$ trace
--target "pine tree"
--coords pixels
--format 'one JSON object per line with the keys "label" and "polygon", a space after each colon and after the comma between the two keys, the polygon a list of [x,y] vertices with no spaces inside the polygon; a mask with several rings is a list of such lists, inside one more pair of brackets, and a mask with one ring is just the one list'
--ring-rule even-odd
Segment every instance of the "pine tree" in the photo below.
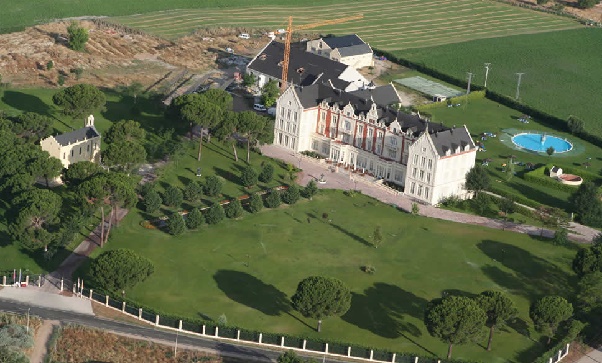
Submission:
{"label": "pine tree", "polygon": [[225,211],[226,216],[231,219],[237,218],[241,216],[243,212],[242,206],[239,200],[238,199],[234,199],[226,206]]}
{"label": "pine tree", "polygon": [[248,208],[249,212],[254,213],[256,213],[260,211],[263,207],[263,201],[261,195],[260,195],[256,193],[250,196],[249,201]]}

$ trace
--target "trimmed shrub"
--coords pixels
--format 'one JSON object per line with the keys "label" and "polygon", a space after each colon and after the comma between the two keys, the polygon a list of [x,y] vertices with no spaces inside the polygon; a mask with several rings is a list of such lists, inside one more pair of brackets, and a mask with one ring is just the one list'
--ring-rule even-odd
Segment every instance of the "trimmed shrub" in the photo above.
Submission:
{"label": "trimmed shrub", "polygon": [[307,184],[305,188],[303,190],[303,196],[308,199],[312,200],[313,196],[317,194],[319,190],[315,181],[314,180],[310,180]]}
{"label": "trimmed shrub", "polygon": [[90,266],[90,272],[98,287],[107,291],[111,291],[116,292],[128,287],[132,287],[136,284],[143,281],[154,272],[154,266],[151,261],[138,255],[133,251],[126,249],[115,250],[103,252],[100,256],[93,260]]}
{"label": "trimmed shrub", "polygon": [[177,208],[182,204],[183,200],[183,191],[178,188],[174,186],[168,186],[165,191],[163,198],[164,203],[168,206],[174,207]]}
{"label": "trimmed shrub", "polygon": [[186,224],[181,214],[177,212],[170,214],[168,221],[167,219],[167,227],[169,234],[176,236],[181,234],[185,232],[186,228]]}
{"label": "trimmed shrub", "polygon": [[259,175],[259,181],[263,182],[264,183],[268,183],[272,181],[274,172],[274,166],[270,163],[265,163],[262,168],[261,172]]}
{"label": "trimmed shrub", "polygon": [[203,190],[204,194],[210,197],[214,197],[219,195],[221,193],[222,189],[222,183],[219,177],[215,176],[210,176],[206,178],[205,183],[203,187]]}
{"label": "trimmed shrub", "polygon": [[280,192],[277,190],[273,189],[268,195],[265,200],[265,206],[268,208],[277,208],[279,207],[281,203],[281,199]]}
{"label": "trimmed shrub", "polygon": [[241,176],[241,180],[243,184],[245,187],[249,188],[257,184],[258,179],[258,175],[256,171],[254,170],[252,166],[248,165],[243,171]]}
{"label": "trimmed shrub", "polygon": [[202,225],[204,223],[205,219],[203,215],[199,209],[195,207],[192,211],[187,214],[186,219],[186,225],[188,229],[196,229]]}
{"label": "trimmed shrub", "polygon": [[282,193],[282,201],[290,205],[295,204],[300,198],[300,192],[299,188],[296,184],[292,184],[287,190]]}
{"label": "trimmed shrub", "polygon": [[248,208],[249,212],[254,213],[256,213],[260,211],[263,207],[263,203],[261,195],[260,195],[256,193],[251,195],[249,199]]}
{"label": "trimmed shrub", "polygon": [[234,199],[227,205],[225,209],[225,213],[228,218],[232,219],[240,217],[243,213],[243,209],[241,204],[239,200],[238,199]]}
{"label": "trimmed shrub", "polygon": [[160,209],[162,202],[161,196],[154,190],[149,191],[144,198],[144,202],[143,202],[145,209],[146,212],[151,214],[156,212]]}
{"label": "trimmed shrub", "polygon": [[184,191],[184,195],[185,199],[191,202],[198,202],[201,198],[203,191],[203,189],[199,182],[193,181],[192,181],[185,187]]}
{"label": "trimmed shrub", "polygon": [[206,214],[205,219],[208,224],[216,224],[220,222],[225,218],[225,214],[224,209],[219,203],[215,203],[207,210]]}

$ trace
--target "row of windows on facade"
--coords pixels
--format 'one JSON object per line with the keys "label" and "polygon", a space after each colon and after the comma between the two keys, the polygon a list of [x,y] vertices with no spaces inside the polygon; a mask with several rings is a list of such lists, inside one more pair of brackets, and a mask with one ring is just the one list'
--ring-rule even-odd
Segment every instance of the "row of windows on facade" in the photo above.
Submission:
{"label": "row of windows on facade", "polygon": [[283,135],[280,131],[278,134],[278,144],[284,146],[294,149],[295,148],[296,138],[294,137],[290,137],[287,135]]}
{"label": "row of windows on facade", "polygon": [[[424,168],[427,163],[427,158],[424,156],[423,155],[420,159],[420,167]],[[419,155],[415,154],[413,160],[413,165],[418,165],[419,159]],[[429,158],[428,159],[428,170],[432,170],[433,164],[433,159]],[[426,148],[422,148],[422,152],[426,152]]]}
{"label": "row of windows on facade", "polygon": [[[391,168],[377,164],[375,169],[374,160],[359,156],[352,153],[350,155],[350,165],[355,169],[364,169],[370,172],[374,172],[377,177],[382,177],[390,180]],[[345,152],[338,149],[329,150],[328,144],[322,144],[322,154],[329,155],[330,159],[342,162],[345,160]],[[400,170],[394,170],[394,180],[398,182],[402,183],[404,179],[404,173]],[[318,140],[313,140],[312,146],[315,151],[318,151]]]}
{"label": "row of windows on facade", "polygon": [[[389,146],[385,148],[386,154],[383,153],[383,149],[381,143],[377,143],[376,146],[375,154],[383,156],[397,161],[397,155],[398,149],[393,147]],[[341,140],[342,142],[347,144],[351,144],[351,135],[344,134]],[[361,149],[363,138],[355,138],[354,142],[354,146]],[[372,140],[366,140],[366,145],[365,150],[367,151],[372,152]],[[311,148],[315,151],[319,151],[319,140],[314,140]],[[407,155],[404,155],[403,160],[404,165],[407,161]],[[325,152],[322,153],[326,154]]]}
{"label": "row of windows on facade", "polygon": [[413,195],[417,195],[418,197],[422,197],[424,193],[424,198],[427,199],[429,198],[429,188],[420,184],[416,185],[416,183],[415,182],[411,182],[409,193]]}
{"label": "row of windows on facade", "polygon": [[415,167],[412,170],[412,177],[424,181],[426,175],[426,182],[429,183],[430,183],[431,179],[431,173],[425,172],[425,170],[419,169]]}
{"label": "row of windows on facade", "polygon": [[[71,149],[70,156],[73,157],[74,155],[74,149]],[[88,143],[86,152],[90,152],[90,144],[89,145]],[[79,150],[79,155],[83,154],[82,153],[82,148],[80,145]],[[66,159],[66,153],[63,153],[63,159]],[[96,144],[94,144],[94,149],[96,149]]]}

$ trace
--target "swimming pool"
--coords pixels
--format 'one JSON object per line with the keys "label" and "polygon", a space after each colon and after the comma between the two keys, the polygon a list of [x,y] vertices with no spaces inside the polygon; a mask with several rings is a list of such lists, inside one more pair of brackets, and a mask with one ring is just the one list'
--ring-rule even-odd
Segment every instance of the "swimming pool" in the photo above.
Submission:
{"label": "swimming pool", "polygon": [[572,144],[566,140],[555,136],[537,133],[521,133],[512,137],[512,142],[517,146],[532,151],[541,152],[545,152],[548,148],[553,147],[555,153],[561,153],[569,151],[573,148]]}

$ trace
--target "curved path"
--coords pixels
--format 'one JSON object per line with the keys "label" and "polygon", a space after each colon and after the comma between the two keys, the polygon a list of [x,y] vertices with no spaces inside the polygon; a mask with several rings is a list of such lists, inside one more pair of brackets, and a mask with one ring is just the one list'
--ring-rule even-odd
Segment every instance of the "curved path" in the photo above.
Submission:
{"label": "curved path", "polygon": [[[319,180],[321,173],[325,176],[326,184],[318,184],[319,188],[340,189],[347,190],[354,189],[388,204],[394,205],[410,213],[415,200],[381,184],[376,183],[374,178],[367,176],[363,177],[341,169],[337,172],[331,172],[329,164],[321,163],[317,159],[309,158],[276,145],[266,145],[261,148],[263,155],[282,160],[302,169],[302,172],[297,180],[298,184],[305,185],[311,180]],[[433,206],[419,204],[420,210],[419,214],[423,216],[457,222],[476,225],[534,235],[540,235],[550,238],[554,237],[554,231],[534,226],[515,223],[437,208]],[[571,221],[569,229],[569,238],[574,241],[584,243],[591,243],[592,240],[600,231]]]}

